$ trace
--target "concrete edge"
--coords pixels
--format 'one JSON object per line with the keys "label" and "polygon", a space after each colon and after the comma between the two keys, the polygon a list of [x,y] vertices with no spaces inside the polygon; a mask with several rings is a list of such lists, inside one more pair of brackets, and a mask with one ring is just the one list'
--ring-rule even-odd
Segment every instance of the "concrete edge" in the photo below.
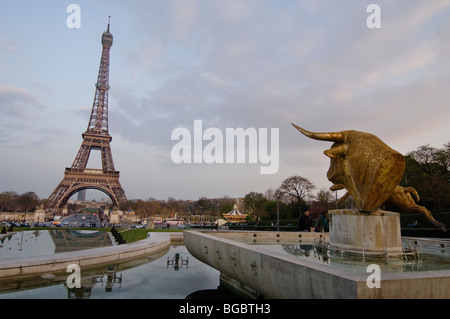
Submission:
{"label": "concrete edge", "polygon": [[[253,291],[257,292],[260,297],[279,299],[315,298],[356,298],[357,292],[357,285],[345,272],[338,269],[331,269],[327,266],[311,262],[261,248],[256,245],[250,245],[203,232],[184,231],[184,237],[185,245],[189,252],[196,258],[221,272],[221,278],[227,277],[233,279]],[[338,290],[332,288],[339,285]],[[254,232],[258,235],[263,233]],[[264,231],[264,235],[269,234]]]}

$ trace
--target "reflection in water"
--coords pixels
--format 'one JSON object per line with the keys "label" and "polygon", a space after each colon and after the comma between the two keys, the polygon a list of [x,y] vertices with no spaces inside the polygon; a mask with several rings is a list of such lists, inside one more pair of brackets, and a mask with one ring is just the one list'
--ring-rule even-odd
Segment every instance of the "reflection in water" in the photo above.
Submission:
{"label": "reflection in water", "polygon": [[111,265],[106,268],[106,271],[99,273],[94,273],[91,278],[85,276],[80,283],[80,287],[71,287],[74,285],[68,285],[67,279],[64,285],[67,289],[68,294],[67,295],[68,299],[90,299],[92,290],[94,286],[99,285],[104,288],[105,293],[111,292],[113,288],[117,289],[121,289],[122,279],[122,273],[118,273],[116,266]]}
{"label": "reflection in water", "polygon": [[299,257],[303,257],[309,259],[313,258],[318,261],[322,261],[325,263],[329,263],[330,254],[329,250],[320,246],[312,244],[298,244],[290,245],[284,244],[286,245],[281,245],[282,248],[287,254]]}
{"label": "reflection in water", "polygon": [[81,250],[95,248],[103,247],[112,245],[110,236],[107,232],[99,231],[87,231],[64,229],[58,229],[56,230],[50,230],[48,231],[52,239],[55,246],[55,253]]}
{"label": "reflection in water", "polygon": [[[70,273],[56,274],[55,278],[36,278],[32,280],[20,280],[5,282],[0,282],[0,299],[10,298],[15,299],[42,298],[51,299],[72,298],[109,299],[175,299],[194,298],[203,295],[202,291],[209,291],[211,299],[219,296],[223,298],[240,298],[234,292],[220,288],[220,272],[196,259],[189,253],[184,245],[174,246],[167,250],[160,253],[133,260],[126,263],[112,265],[116,276],[106,277],[108,266],[91,270],[81,268],[81,288],[69,288],[66,281]],[[173,260],[178,253],[179,259],[179,271],[167,264],[167,260]],[[181,272],[181,260],[188,261],[188,265],[183,265]]]}
{"label": "reflection in water", "polygon": [[55,246],[51,238],[46,230],[35,230],[33,231],[24,231],[16,233],[1,239],[0,242],[0,258],[18,257],[42,255],[46,255],[54,253]]}
{"label": "reflection in water", "polygon": [[175,271],[177,271],[184,266],[188,267],[189,260],[187,256],[184,260],[182,256],[181,258],[179,253],[176,253],[174,257],[171,259],[170,260],[168,256],[167,259],[167,268],[169,268],[169,265],[173,265],[172,266]]}
{"label": "reflection in water", "polygon": [[272,251],[290,255],[304,260],[329,266],[336,269],[340,269],[348,272],[366,274],[367,272],[367,266],[371,264],[378,264],[383,272],[400,272],[419,271],[442,270],[448,270],[450,263],[450,255],[448,252],[430,249],[423,249],[419,247],[405,247],[405,256],[397,258],[389,258],[351,255],[333,252],[330,252],[329,243],[319,241],[311,243],[290,243],[284,244],[280,243],[274,244],[258,244],[259,247]]}
{"label": "reflection in water", "polygon": [[43,230],[25,231],[19,232],[3,238],[0,241],[0,258],[37,256],[40,255],[49,255],[57,253],[103,247],[112,245],[110,237],[107,232],[99,231],[73,230],[67,229],[59,229],[55,230]]}

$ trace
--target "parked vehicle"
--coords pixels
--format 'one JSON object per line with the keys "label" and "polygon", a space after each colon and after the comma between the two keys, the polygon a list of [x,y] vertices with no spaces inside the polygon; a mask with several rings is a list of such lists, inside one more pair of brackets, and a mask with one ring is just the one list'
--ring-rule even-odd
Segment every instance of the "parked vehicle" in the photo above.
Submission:
{"label": "parked vehicle", "polygon": [[59,225],[61,222],[62,216],[54,216],[53,221],[53,225]]}

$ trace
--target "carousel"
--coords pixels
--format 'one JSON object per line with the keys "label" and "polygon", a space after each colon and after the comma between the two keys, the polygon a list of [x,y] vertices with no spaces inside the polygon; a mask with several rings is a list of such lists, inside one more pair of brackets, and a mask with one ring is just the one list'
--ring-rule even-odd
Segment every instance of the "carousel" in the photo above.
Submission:
{"label": "carousel", "polygon": [[244,222],[247,216],[247,214],[242,214],[242,213],[238,211],[237,206],[235,203],[233,210],[226,214],[223,214],[224,219],[228,222],[231,223],[240,223]]}

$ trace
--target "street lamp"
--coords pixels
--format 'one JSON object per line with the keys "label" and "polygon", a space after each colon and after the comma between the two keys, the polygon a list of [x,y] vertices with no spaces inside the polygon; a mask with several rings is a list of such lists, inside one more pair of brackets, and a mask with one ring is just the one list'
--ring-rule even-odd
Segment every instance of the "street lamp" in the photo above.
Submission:
{"label": "street lamp", "polygon": [[279,230],[279,201],[277,198],[277,233]]}

